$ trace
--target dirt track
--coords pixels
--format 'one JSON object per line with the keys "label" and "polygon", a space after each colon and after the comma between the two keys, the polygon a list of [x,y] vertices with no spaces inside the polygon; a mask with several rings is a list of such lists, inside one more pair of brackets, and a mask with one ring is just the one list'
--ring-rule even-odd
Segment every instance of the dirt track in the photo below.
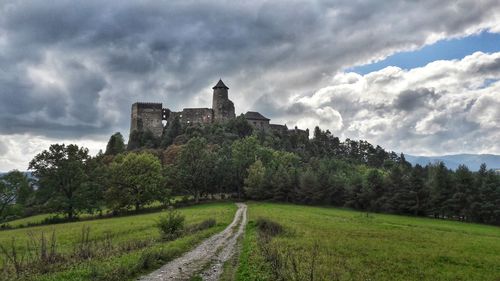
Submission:
{"label": "dirt track", "polygon": [[236,251],[238,238],[243,234],[247,220],[246,214],[247,206],[242,203],[237,203],[238,209],[232,222],[226,229],[204,241],[194,249],[186,253],[182,256],[168,263],[157,270],[137,280],[144,281],[181,280],[187,280],[196,275],[200,275],[204,280],[211,281],[218,280],[222,272],[224,263],[232,257]]}

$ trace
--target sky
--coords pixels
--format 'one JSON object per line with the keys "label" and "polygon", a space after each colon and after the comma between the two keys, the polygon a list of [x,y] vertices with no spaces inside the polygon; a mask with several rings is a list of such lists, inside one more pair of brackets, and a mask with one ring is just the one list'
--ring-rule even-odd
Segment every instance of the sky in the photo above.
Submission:
{"label": "sky", "polygon": [[26,170],[31,159],[53,143],[75,143],[89,148],[92,154],[104,148],[111,134],[118,131],[127,136],[129,132],[131,104],[137,101],[160,102],[173,111],[187,107],[211,107],[212,86],[221,78],[229,88],[229,97],[235,104],[237,114],[252,110],[260,112],[274,122],[311,129],[318,125],[343,139],[363,139],[393,151],[417,155],[438,155],[458,153],[500,153],[500,4],[497,0],[455,1],[428,0],[416,1],[259,1],[131,1],[121,0],[99,1],[0,1],[0,172],[15,169]]}

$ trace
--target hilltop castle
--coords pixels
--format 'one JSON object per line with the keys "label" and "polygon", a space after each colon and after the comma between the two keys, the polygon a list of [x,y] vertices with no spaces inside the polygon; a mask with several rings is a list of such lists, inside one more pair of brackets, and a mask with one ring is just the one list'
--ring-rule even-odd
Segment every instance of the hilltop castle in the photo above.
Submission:
{"label": "hilltop castle", "polygon": [[[224,122],[236,118],[234,104],[228,97],[228,88],[221,79],[213,88],[212,108],[185,108],[181,111],[175,112],[163,107],[162,103],[151,103],[137,102],[132,105],[131,116],[131,125],[130,132],[137,131],[151,131],[157,138],[162,136],[164,126],[163,121],[169,122],[177,118],[183,126],[195,124],[207,124],[219,122]],[[272,130],[282,133],[296,133],[309,136],[309,130],[299,130],[296,126],[294,130],[289,130],[286,125],[270,124],[270,119],[257,112],[249,111],[244,114],[247,121],[256,129],[260,129],[266,131]]]}

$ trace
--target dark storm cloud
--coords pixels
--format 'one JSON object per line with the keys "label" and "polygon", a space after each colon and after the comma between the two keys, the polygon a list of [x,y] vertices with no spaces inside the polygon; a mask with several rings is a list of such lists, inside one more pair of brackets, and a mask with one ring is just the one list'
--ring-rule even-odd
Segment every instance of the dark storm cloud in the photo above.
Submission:
{"label": "dark storm cloud", "polygon": [[437,97],[433,89],[420,88],[415,90],[405,90],[398,95],[394,102],[394,107],[397,109],[407,111],[412,111],[419,108],[424,107],[431,101],[436,99]]}
{"label": "dark storm cloud", "polygon": [[[52,137],[72,136],[76,137],[106,134],[119,130],[127,134],[130,104],[139,100],[164,102],[166,107],[176,110],[192,106],[210,107],[210,88],[220,76],[228,83],[237,112],[244,112],[252,106],[266,115],[286,120],[313,112],[300,103],[288,104],[289,97],[308,95],[329,83],[334,73],[344,67],[378,58],[398,50],[419,47],[430,40],[461,35],[493,26],[497,11],[496,1],[484,1],[480,6],[471,1],[456,1],[452,3],[437,1],[393,2],[313,1],[253,1],[249,2],[227,1],[59,1],[3,1],[0,10],[0,134],[30,133]],[[351,108],[361,106],[349,104],[346,96],[338,96],[330,101],[348,119]],[[410,110],[424,99],[417,94],[413,96],[401,96],[397,103],[401,109]],[[321,113],[340,122],[337,113],[328,110]],[[373,108],[383,116],[386,105]]]}

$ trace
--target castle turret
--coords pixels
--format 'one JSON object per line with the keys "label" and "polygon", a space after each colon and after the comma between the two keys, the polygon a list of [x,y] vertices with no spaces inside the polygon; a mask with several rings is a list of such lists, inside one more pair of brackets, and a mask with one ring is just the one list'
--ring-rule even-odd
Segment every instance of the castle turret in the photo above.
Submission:
{"label": "castle turret", "polygon": [[220,79],[217,84],[213,88],[213,103],[212,108],[214,113],[213,118],[214,122],[223,122],[235,118],[235,110],[233,102],[228,99],[228,87],[224,84],[222,80]]}

